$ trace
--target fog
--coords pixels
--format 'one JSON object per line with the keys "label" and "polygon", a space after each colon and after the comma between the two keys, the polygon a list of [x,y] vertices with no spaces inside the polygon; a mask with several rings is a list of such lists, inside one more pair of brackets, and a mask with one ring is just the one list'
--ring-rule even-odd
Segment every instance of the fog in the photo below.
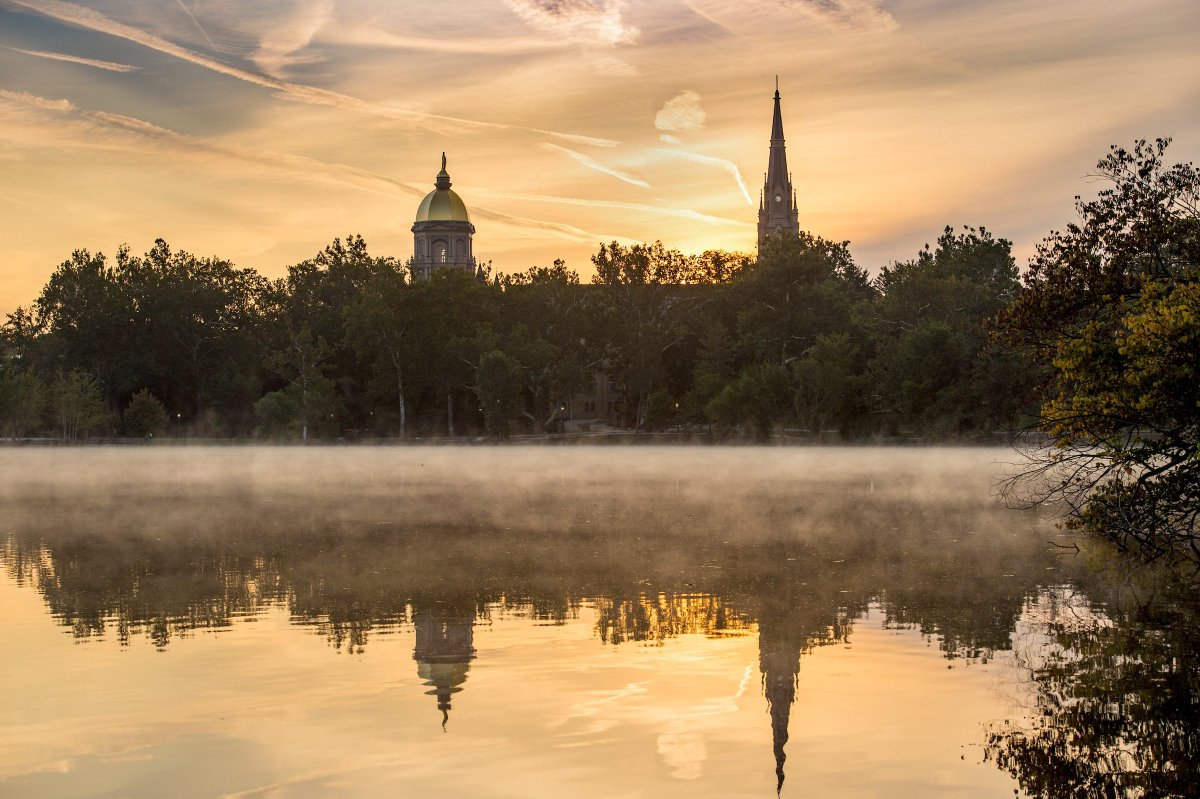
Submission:
{"label": "fog", "polygon": [[580,530],[604,527],[615,532],[681,528],[732,536],[802,538],[835,534],[856,535],[916,511],[974,515],[983,523],[1005,526],[1016,518],[996,500],[996,487],[1015,455],[1003,449],[600,447],[438,447],[152,447],[0,450],[0,498],[10,513],[47,512],[84,521],[98,531],[117,523],[125,532],[147,529],[169,534],[179,525],[194,533],[196,524],[236,518],[268,522],[282,518],[348,527],[381,523],[478,529]]}

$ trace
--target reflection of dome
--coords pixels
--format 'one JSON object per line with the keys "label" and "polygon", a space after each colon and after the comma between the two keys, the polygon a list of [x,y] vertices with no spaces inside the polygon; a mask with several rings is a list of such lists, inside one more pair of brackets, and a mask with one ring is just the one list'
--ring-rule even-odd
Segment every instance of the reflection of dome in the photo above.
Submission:
{"label": "reflection of dome", "polygon": [[415,644],[413,656],[418,665],[418,675],[429,689],[426,695],[437,696],[437,708],[442,711],[444,728],[451,705],[451,696],[461,691],[469,670],[469,663],[476,657],[473,644],[474,606],[470,601],[438,602],[433,608],[419,606],[414,614]]}

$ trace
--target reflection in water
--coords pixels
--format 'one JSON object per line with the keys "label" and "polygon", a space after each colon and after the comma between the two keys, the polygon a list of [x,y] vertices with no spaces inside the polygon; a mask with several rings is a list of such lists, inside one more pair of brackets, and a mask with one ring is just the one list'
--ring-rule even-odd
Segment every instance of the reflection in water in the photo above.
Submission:
{"label": "reflection in water", "polygon": [[442,713],[442,725],[444,730],[448,720],[452,694],[462,691],[462,685],[466,680],[470,661],[474,659],[476,653],[473,643],[473,632],[475,621],[475,608],[473,600],[457,598],[453,600],[438,600],[431,606],[422,607],[414,612],[413,619],[416,640],[413,658],[418,662],[418,675],[431,690],[426,693],[437,697],[437,707]]}
{"label": "reflection in water", "polygon": [[990,732],[986,755],[1015,777],[1029,795],[1039,797],[1195,796],[1200,780],[1200,618],[1195,585],[1188,586],[1179,576],[1141,573],[1132,586],[1087,577],[1078,589],[1049,591],[1038,601],[1038,632],[1048,640],[1025,656],[1027,675],[1037,690],[1026,722],[1006,725]]}
{"label": "reflection in water", "polygon": [[[856,623],[877,606],[887,629],[916,629],[937,642],[947,660],[984,663],[1024,639],[1038,641],[1032,653],[1017,651],[1038,688],[1033,726],[1011,725],[989,735],[987,754],[1033,795],[1075,795],[1046,786],[1076,786],[1085,794],[1105,784],[1118,794],[1135,785],[1161,796],[1196,766],[1196,616],[1176,602],[1134,607],[1114,595],[1107,582],[1045,543],[1054,532],[1034,516],[1007,511],[988,501],[991,454],[968,451],[883,454],[873,450],[632,451],[402,450],[316,450],[5,452],[0,472],[8,537],[2,558],[14,580],[37,588],[55,619],[81,640],[113,634],[122,645],[143,634],[159,649],[196,630],[218,630],[276,607],[286,608],[293,624],[317,631],[339,652],[365,653],[375,632],[412,630],[417,675],[441,712],[442,730],[477,656],[475,626],[481,614],[517,615],[538,623],[561,624],[592,607],[600,646],[658,646],[681,635],[734,636],[755,633],[778,792],[784,787],[789,731],[796,731],[801,660],[821,646],[850,646]],[[1066,586],[1074,598],[1049,618],[1038,618]],[[555,477],[545,477],[546,459],[556,459]],[[527,475],[498,483],[492,475]]]}

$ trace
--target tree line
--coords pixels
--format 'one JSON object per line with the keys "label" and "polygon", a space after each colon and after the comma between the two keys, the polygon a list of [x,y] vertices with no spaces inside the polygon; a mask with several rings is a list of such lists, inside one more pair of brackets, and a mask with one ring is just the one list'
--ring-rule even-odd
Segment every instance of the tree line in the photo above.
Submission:
{"label": "tree line", "polygon": [[[52,434],[71,441],[88,437],[179,435],[318,439],[543,432],[561,429],[565,418],[594,416],[631,430],[677,430],[763,438],[784,428],[856,438],[876,435],[971,436],[1010,426],[1029,404],[1037,370],[1017,353],[988,345],[988,320],[1012,302],[1020,285],[1009,242],[984,230],[946,228],[934,246],[884,268],[873,281],[841,244],[806,233],[772,239],[757,256],[717,251],[690,256],[660,244],[602,244],[592,258],[596,273],[588,285],[561,261],[515,274],[475,276],[449,271],[415,281],[405,262],[371,254],[360,235],[336,240],[274,281],[218,257],[200,257],[158,241],[141,257],[122,246],[113,258],[79,249],[57,267],[33,304],[10,313],[3,330],[0,370],[0,433],[14,437]],[[613,406],[596,408],[581,405],[598,375],[612,386]]]}

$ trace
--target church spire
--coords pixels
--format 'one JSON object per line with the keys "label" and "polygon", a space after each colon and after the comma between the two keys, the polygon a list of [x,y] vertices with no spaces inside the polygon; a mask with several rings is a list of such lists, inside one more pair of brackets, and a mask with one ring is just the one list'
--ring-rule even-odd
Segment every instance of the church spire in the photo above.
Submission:
{"label": "church spire", "polygon": [[764,181],[763,195],[766,205],[759,211],[758,237],[759,247],[763,245],[767,238],[779,232],[799,234],[798,216],[793,186],[787,165],[781,106],[781,99],[777,75],[770,144],[768,168]]}

